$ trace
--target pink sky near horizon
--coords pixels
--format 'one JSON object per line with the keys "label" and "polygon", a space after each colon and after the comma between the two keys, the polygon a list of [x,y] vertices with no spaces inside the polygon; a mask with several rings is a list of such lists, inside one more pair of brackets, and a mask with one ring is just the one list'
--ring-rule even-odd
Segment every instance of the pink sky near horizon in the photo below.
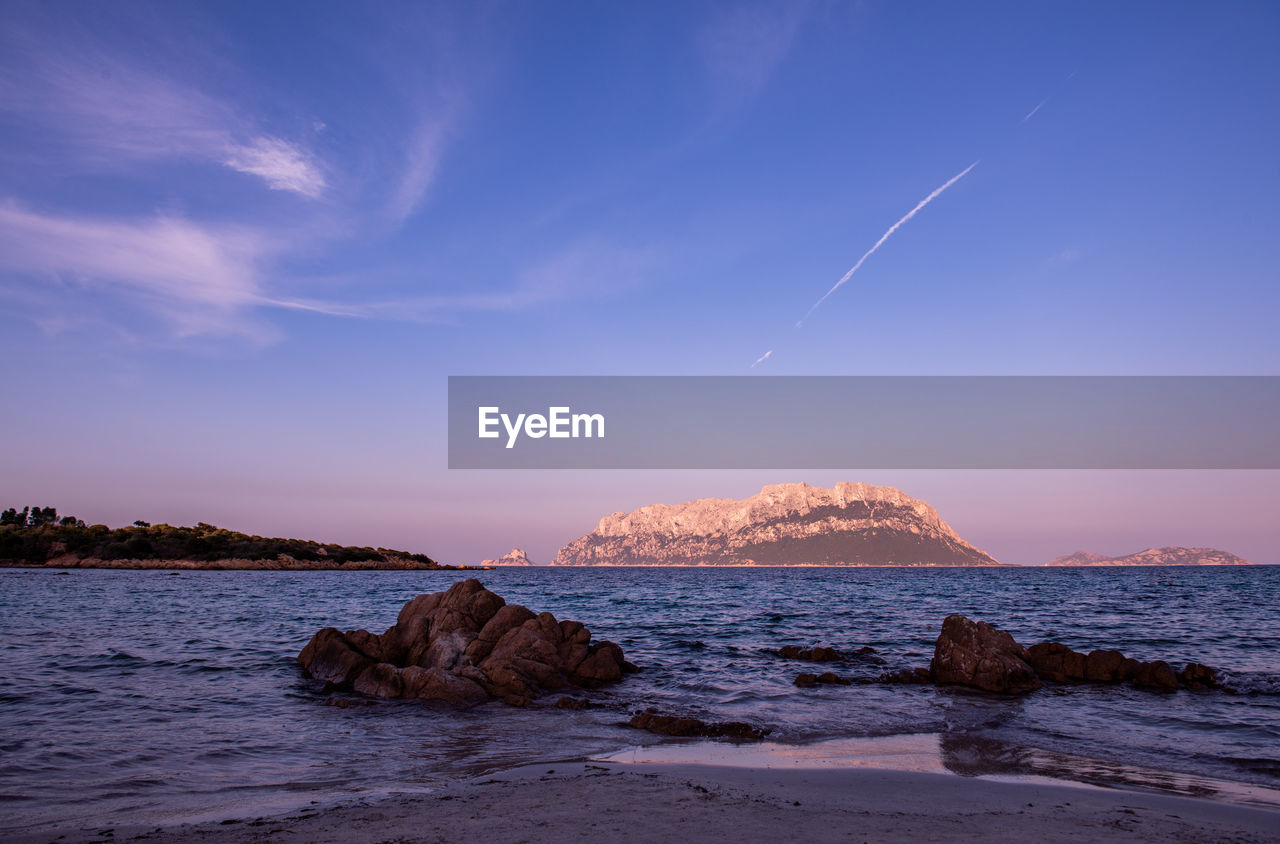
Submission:
{"label": "pink sky near horizon", "polygon": [[1006,563],[1035,564],[1081,549],[1114,556],[1167,545],[1216,547],[1258,563],[1280,563],[1280,533],[1270,503],[1280,499],[1280,471],[889,471],[867,472],[703,471],[555,472],[433,471],[415,479],[396,473],[317,477],[281,475],[243,465],[197,476],[179,466],[156,463],[133,471],[123,485],[108,467],[86,473],[69,466],[49,467],[3,485],[3,506],[57,506],[62,513],[118,527],[138,519],[184,525],[204,521],[244,532],[388,547],[429,554],[445,563],[475,563],[521,546],[537,564],[549,562],[559,547],[592,530],[602,516],[654,503],[674,503],[704,497],[746,498],[766,484],[803,481],[818,487],[851,480],[895,487],[932,504],[961,537]]}

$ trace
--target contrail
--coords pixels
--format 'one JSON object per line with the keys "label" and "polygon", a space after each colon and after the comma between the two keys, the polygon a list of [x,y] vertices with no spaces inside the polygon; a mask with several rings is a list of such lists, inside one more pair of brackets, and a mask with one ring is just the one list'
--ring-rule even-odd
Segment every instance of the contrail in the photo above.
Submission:
{"label": "contrail", "polygon": [[759,364],[765,361],[771,357],[773,353],[773,349],[769,350],[761,356],[752,364],[750,368],[755,368]]}
{"label": "contrail", "polygon": [[902,226],[932,201],[976,167],[979,162],[975,161],[961,172],[936,189],[920,202],[909,212],[895,223],[857,262],[851,269],[822,296],[796,324],[797,328],[829,297],[850,279],[869,257],[873,254]]}
{"label": "contrail", "polygon": [[1047,103],[1049,98],[1045,98],[1030,111],[1019,123],[1025,123],[1033,116]]}

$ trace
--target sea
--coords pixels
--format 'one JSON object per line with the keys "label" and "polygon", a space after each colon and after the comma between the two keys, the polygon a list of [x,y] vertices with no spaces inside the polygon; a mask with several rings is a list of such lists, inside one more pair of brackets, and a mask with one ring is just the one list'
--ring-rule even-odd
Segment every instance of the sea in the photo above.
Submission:
{"label": "sea", "polygon": [[[1141,788],[1280,808],[1280,566],[1218,568],[515,568],[484,571],[340,572],[0,570],[0,836],[65,828],[101,831],[270,815],[307,807],[431,791],[458,779],[523,765],[579,758],[697,758],[732,752],[735,746],[661,737],[622,726],[631,715],[648,707],[709,720],[744,720],[770,729],[767,746],[774,759],[821,757],[829,764],[854,763],[885,743],[929,755],[937,769],[964,776],[1049,777],[1098,786]],[[326,626],[384,631],[407,599],[473,576],[509,601],[586,623],[595,638],[616,641],[643,671],[588,696],[594,705],[581,711],[555,708],[555,694],[526,709],[493,703],[466,712],[419,701],[375,701],[323,692],[300,671],[294,658],[316,630]],[[951,688],[863,683],[798,689],[796,673],[830,668],[853,680],[869,680],[886,670],[927,665],[942,621],[951,612],[988,621],[1026,644],[1054,639],[1082,651],[1111,647],[1141,660],[1197,661],[1219,668],[1233,690],[1154,692],[1127,687],[1059,686],[1012,698]],[[779,658],[775,649],[788,644],[875,650],[844,665],[820,667]]]}

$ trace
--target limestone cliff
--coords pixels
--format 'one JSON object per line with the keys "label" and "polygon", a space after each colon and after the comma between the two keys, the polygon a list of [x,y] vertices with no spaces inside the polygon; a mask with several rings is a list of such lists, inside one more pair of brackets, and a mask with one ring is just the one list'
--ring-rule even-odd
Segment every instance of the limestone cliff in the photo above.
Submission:
{"label": "limestone cliff", "polygon": [[498,566],[532,566],[536,564],[531,561],[524,550],[519,548],[515,548],[509,552],[496,559],[482,561],[476,565],[481,567]]}
{"label": "limestone cliff", "polygon": [[675,505],[653,504],[628,513],[615,513],[602,519],[595,531],[561,548],[553,565],[944,565],[987,566],[1000,565],[992,557],[964,541],[940,518],[934,508],[893,488],[842,482],[832,490],[794,483],[765,486],[759,494],[743,500],[708,498]]}

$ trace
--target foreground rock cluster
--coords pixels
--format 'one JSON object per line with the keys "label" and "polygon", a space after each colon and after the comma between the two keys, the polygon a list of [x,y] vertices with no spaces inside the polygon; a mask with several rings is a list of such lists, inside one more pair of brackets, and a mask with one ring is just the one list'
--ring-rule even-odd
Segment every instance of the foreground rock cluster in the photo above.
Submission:
{"label": "foreground rock cluster", "polygon": [[522,706],[546,691],[594,687],[619,680],[636,667],[625,661],[621,648],[612,642],[591,643],[591,632],[578,621],[558,621],[549,611],[538,614],[522,606],[508,603],[473,578],[453,584],[447,592],[418,595],[403,606],[395,624],[381,635],[362,630],[343,632],[331,627],[318,631],[298,656],[298,662],[309,675],[332,686],[375,697],[441,700],[464,708],[495,699]]}
{"label": "foreground rock cluster", "polygon": [[[1138,687],[1173,690],[1178,688],[1197,689],[1221,687],[1221,681],[1213,669],[1197,663],[1189,663],[1179,672],[1164,661],[1140,662],[1114,650],[1095,650],[1085,655],[1057,642],[1039,643],[1028,648],[1018,644],[1008,632],[999,630],[984,622],[971,620],[961,615],[950,615],[944,622],[929,669],[929,679],[940,684],[956,684],[993,692],[1019,694],[1039,688],[1044,682],[1117,684],[1127,682]],[[917,671],[884,677],[891,682],[918,682],[921,674]]]}

